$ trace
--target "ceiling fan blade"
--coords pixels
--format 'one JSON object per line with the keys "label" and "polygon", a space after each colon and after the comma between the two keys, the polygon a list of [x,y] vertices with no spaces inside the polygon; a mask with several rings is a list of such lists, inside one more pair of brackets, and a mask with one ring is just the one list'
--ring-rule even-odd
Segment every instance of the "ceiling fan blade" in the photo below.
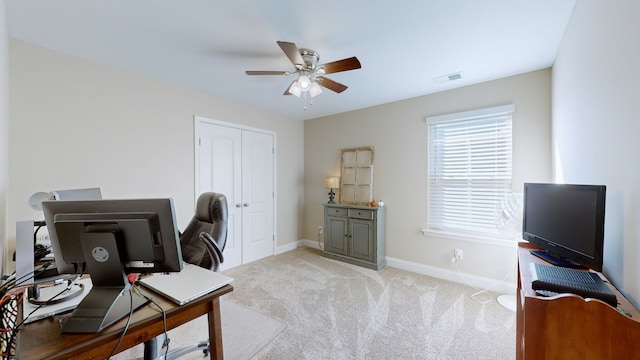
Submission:
{"label": "ceiling fan blade", "polygon": [[295,66],[298,69],[305,67],[305,63],[295,43],[281,41],[277,41],[277,43],[289,59]]}
{"label": "ceiling fan blade", "polygon": [[361,68],[361,65],[357,57],[352,57],[332,62],[320,65],[317,66],[318,72],[322,72],[323,68],[325,74],[329,74],[339,72],[352,70]]}
{"label": "ceiling fan blade", "polygon": [[340,93],[347,89],[348,87],[342,84],[322,76],[318,76],[316,79],[318,84],[337,93]]}
{"label": "ceiling fan blade", "polygon": [[249,75],[288,75],[292,73],[288,71],[287,71],[246,71],[246,74]]}

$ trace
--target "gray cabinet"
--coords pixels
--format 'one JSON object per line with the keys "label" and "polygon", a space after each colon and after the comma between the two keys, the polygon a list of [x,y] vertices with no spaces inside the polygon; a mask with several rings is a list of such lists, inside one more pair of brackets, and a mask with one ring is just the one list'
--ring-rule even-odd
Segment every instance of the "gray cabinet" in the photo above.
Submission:
{"label": "gray cabinet", "polygon": [[385,221],[386,207],[373,207],[337,204],[324,204],[325,208],[324,216],[324,249],[323,256],[329,258],[342,261],[372,269],[379,270],[386,266],[385,249]]}

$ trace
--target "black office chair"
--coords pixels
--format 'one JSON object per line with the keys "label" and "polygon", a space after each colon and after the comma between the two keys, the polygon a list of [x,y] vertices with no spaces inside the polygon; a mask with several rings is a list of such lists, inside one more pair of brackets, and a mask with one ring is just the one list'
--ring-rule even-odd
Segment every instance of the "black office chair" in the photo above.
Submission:
{"label": "black office chair", "polygon": [[[222,253],[226,244],[228,209],[225,195],[212,192],[205,192],[198,197],[195,214],[180,237],[182,256],[184,261],[216,272],[223,261]],[[159,337],[145,343],[144,354],[144,359],[175,359],[193,351],[202,350],[206,356],[209,350],[209,342],[208,338],[197,343],[170,350],[165,358],[163,350],[158,349]]]}
{"label": "black office chair", "polygon": [[208,192],[200,195],[197,201],[195,214],[180,237],[180,242],[182,253],[183,261],[217,272],[220,264],[224,261],[222,253],[226,244],[228,210],[226,197],[219,193]]}

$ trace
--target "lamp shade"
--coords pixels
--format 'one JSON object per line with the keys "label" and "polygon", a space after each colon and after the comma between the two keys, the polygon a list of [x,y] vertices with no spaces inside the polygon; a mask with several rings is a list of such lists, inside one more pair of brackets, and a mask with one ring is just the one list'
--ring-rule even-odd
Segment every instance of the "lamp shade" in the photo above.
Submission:
{"label": "lamp shade", "polygon": [[325,188],[339,188],[339,177],[326,177],[325,180]]}

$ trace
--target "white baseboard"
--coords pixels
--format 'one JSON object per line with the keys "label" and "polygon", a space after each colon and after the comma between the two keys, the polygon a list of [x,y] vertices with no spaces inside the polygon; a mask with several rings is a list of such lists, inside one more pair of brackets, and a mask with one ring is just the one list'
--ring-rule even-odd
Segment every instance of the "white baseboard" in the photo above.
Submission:
{"label": "white baseboard", "polygon": [[298,242],[294,242],[279,246],[275,249],[275,255],[276,255],[293,250],[299,247],[300,247],[300,241],[296,241]]}
{"label": "white baseboard", "polygon": [[312,248],[322,250],[321,243],[315,240],[304,239],[297,241],[298,247],[303,246]]}
{"label": "white baseboard", "polygon": [[[388,266],[408,271],[441,279],[455,282],[471,286],[480,290],[486,289],[494,292],[512,295],[516,293],[516,288],[515,284],[462,272],[446,269],[431,266],[394,258],[386,256]],[[321,249],[317,241],[307,239],[303,239],[278,248],[277,253],[289,251],[301,246],[305,246],[310,248]]]}
{"label": "white baseboard", "polygon": [[498,293],[515,295],[516,291],[516,285],[499,280],[484,277],[472,274],[460,272],[431,266],[394,258],[386,257],[387,265],[393,267],[400,269],[438,278],[463,284],[482,290],[486,289]]}

